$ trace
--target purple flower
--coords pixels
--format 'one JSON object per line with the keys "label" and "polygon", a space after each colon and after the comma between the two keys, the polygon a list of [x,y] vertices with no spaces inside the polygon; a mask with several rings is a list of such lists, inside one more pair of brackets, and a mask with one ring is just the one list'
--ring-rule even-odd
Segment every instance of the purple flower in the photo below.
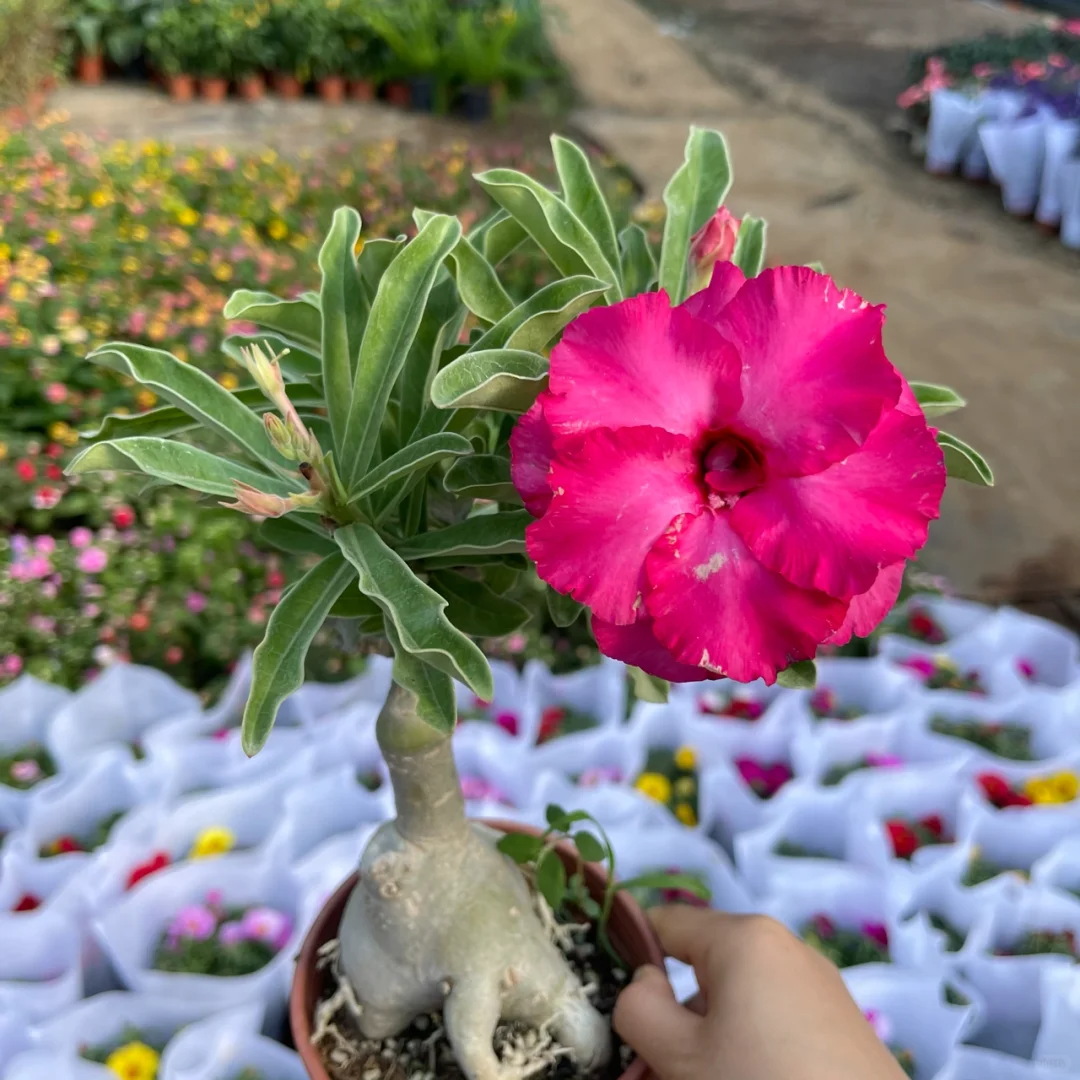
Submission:
{"label": "purple flower", "polygon": [[285,913],[269,907],[257,907],[246,912],[241,923],[241,931],[247,939],[262,942],[278,951],[287,944],[292,932],[292,920]]}
{"label": "purple flower", "polygon": [[243,923],[234,920],[222,924],[218,932],[218,938],[221,944],[226,947],[232,947],[248,939]]}
{"label": "purple flower", "polygon": [[24,534],[16,534],[11,537],[11,543],[12,551],[18,556],[24,555],[29,551],[31,546],[30,541]]}
{"label": "purple flower", "polygon": [[168,929],[168,937],[175,940],[186,939],[197,941],[207,940],[213,935],[217,927],[217,920],[214,914],[208,907],[198,904],[185,906],[175,917]]}
{"label": "purple flower", "polygon": [[196,591],[192,591],[187,596],[185,602],[187,609],[194,614],[199,614],[207,607],[207,599],[205,595]]}
{"label": "purple flower", "polygon": [[76,564],[79,570],[85,573],[92,574],[99,573],[105,569],[108,563],[108,555],[102,548],[91,547],[82,551],[76,559]]}

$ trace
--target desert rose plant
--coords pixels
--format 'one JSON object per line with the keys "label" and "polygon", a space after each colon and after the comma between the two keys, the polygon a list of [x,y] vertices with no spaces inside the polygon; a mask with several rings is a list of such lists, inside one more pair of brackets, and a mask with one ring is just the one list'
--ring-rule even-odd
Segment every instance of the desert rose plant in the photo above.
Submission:
{"label": "desert rose plant", "polygon": [[[638,685],[662,695],[665,680],[719,679],[812,686],[816,649],[871,632],[895,603],[905,564],[924,544],[949,472],[986,483],[990,472],[974,450],[928,426],[928,419],[963,404],[951,390],[904,381],[881,347],[884,311],[807,266],[763,270],[765,223],[744,215],[735,232],[722,206],[732,180],[725,143],[717,132],[693,129],[683,163],[666,190],[667,217],[658,262],[640,226],[618,230],[584,153],[566,139],[553,139],[561,194],[507,168],[475,177],[499,209],[468,233],[454,217],[417,210],[414,239],[366,239],[353,209],[339,209],[319,256],[322,290],[289,300],[242,289],[225,312],[260,329],[225,345],[244,356],[255,385],[229,392],[197,368],[156,349],[115,343],[91,356],[171,402],[139,417],[116,417],[70,469],[135,471],[207,494],[261,519],[266,540],[322,560],[281,597],[256,654],[242,733],[249,754],[264,745],[282,700],[300,686],[307,646],[328,616],[353,620],[361,633],[384,635],[394,653],[393,682],[376,730],[396,796],[397,818],[379,828],[367,849],[339,930],[340,956],[366,1038],[395,1036],[418,1015],[439,1007],[461,1068],[473,1080],[506,1077],[491,1040],[499,1018],[547,1026],[587,1073],[611,1055],[610,1025],[588,1000],[534,907],[526,877],[488,830],[468,823],[450,741],[456,722],[454,679],[484,702],[494,696],[490,666],[473,639],[510,634],[528,615],[511,597],[514,577],[534,560],[559,626],[587,613],[601,650],[638,668]],[[561,276],[516,305],[500,281],[499,266],[528,237],[547,255]],[[706,288],[689,295],[703,262],[715,263]]]}

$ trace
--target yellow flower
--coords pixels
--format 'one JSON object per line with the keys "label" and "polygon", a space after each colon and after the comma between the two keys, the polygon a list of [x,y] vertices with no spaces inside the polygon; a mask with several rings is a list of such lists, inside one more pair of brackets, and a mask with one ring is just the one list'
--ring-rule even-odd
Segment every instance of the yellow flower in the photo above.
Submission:
{"label": "yellow flower", "polygon": [[123,258],[121,262],[121,268],[124,273],[129,275],[133,275],[139,271],[139,262],[134,256],[128,255]]}
{"label": "yellow flower", "polygon": [[8,447],[6,443],[0,441],[0,461],[5,460],[8,455]]}
{"label": "yellow flower", "polygon": [[24,347],[32,343],[33,336],[27,328],[23,327],[16,327],[12,334],[12,340],[13,344],[19,347]]}
{"label": "yellow flower", "polygon": [[1024,782],[1024,793],[1036,804],[1044,805],[1058,802],[1056,788],[1051,779],[1039,777],[1032,777]]}
{"label": "yellow flower", "polygon": [[1049,778],[1048,783],[1052,785],[1057,794],[1056,803],[1067,803],[1076,800],[1080,792],[1080,778],[1072,771],[1062,771]]}
{"label": "yellow flower", "polygon": [[136,395],[136,402],[143,410],[152,408],[157,403],[157,396],[151,391],[147,389],[142,389]]}
{"label": "yellow flower", "polygon": [[235,390],[239,385],[239,381],[236,375],[230,372],[226,372],[219,376],[218,381],[221,386],[228,390]]}
{"label": "yellow flower", "polygon": [[156,1080],[159,1063],[159,1054],[144,1043],[136,1041],[122,1046],[112,1052],[106,1060],[105,1067],[121,1080]]}
{"label": "yellow flower", "polygon": [[635,782],[635,786],[642,794],[655,801],[666,804],[670,802],[672,791],[671,783],[666,776],[656,773],[642,773]]}
{"label": "yellow flower", "polygon": [[674,756],[674,762],[677,768],[688,771],[694,769],[696,765],[696,755],[694,750],[688,746],[684,746],[677,749]]}
{"label": "yellow flower", "polygon": [[8,289],[8,295],[11,300],[17,303],[25,301],[28,297],[29,291],[25,283],[18,281],[14,281]]}
{"label": "yellow flower", "polygon": [[184,208],[177,216],[178,223],[187,228],[191,228],[198,224],[199,220],[199,216],[198,212],[191,208]]}
{"label": "yellow flower", "polygon": [[98,189],[93,192],[90,199],[92,206],[99,209],[108,206],[112,199],[110,193],[103,189]]}
{"label": "yellow flower", "polygon": [[358,259],[364,248],[365,241],[364,241],[363,237],[358,237],[354,247],[354,254]]}
{"label": "yellow flower", "polygon": [[149,231],[148,227],[142,224],[139,224],[134,227],[132,231],[132,237],[135,242],[145,242],[149,237]]}
{"label": "yellow flower", "polygon": [[47,243],[54,245],[60,243],[62,236],[61,232],[57,229],[51,229],[46,232],[45,237]]}
{"label": "yellow flower", "polygon": [[284,240],[288,235],[289,230],[287,224],[279,218],[276,218],[271,220],[267,228],[268,233],[271,238],[276,241]]}
{"label": "yellow flower", "polygon": [[11,248],[9,244],[5,243],[0,243],[0,260],[6,260],[10,259],[11,253]]}
{"label": "yellow flower", "polygon": [[232,268],[228,265],[224,263],[220,263],[213,268],[213,275],[215,279],[221,282],[226,282],[232,278]]}
{"label": "yellow flower", "polygon": [[676,818],[683,824],[689,827],[693,827],[697,825],[698,821],[695,813],[692,807],[685,803],[680,803],[675,806],[674,811]]}
{"label": "yellow flower", "polygon": [[224,826],[210,826],[198,834],[191,848],[189,855],[192,859],[212,857],[224,854],[231,850],[235,845],[236,839],[234,833]]}

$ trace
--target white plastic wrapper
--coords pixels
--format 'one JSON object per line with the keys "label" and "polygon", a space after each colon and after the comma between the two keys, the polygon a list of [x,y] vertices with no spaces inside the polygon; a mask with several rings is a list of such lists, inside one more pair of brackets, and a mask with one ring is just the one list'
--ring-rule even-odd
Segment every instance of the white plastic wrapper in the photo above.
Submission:
{"label": "white plastic wrapper", "polygon": [[41,681],[29,675],[24,675],[0,691],[0,717],[3,721],[3,726],[0,730],[0,748],[6,753],[31,743],[46,746],[47,727],[55,715],[73,697],[69,691]]}
{"label": "white plastic wrapper", "polygon": [[889,897],[890,884],[881,877],[853,867],[841,866],[824,866],[812,880],[777,882],[759,905],[759,910],[777,919],[797,934],[817,915],[825,915],[840,929],[857,930],[866,923],[884,926],[887,932],[890,963],[900,967],[916,968],[928,953],[925,928],[916,922],[901,923],[895,914],[896,904]]}
{"label": "white plastic wrapper", "polygon": [[132,756],[131,744],[144,744],[147,731],[155,725],[198,709],[198,696],[182,688],[161,671],[136,665],[117,664],[110,667],[75,695],[58,711],[49,728],[48,748],[61,768],[69,768],[105,747],[120,747]]}
{"label": "white plastic wrapper", "polygon": [[533,815],[525,819],[542,823],[545,806],[554,804],[570,809],[587,811],[607,829],[619,827],[635,828],[662,827],[675,820],[666,807],[623,785],[607,783],[594,786],[577,786],[568,778],[553,772],[541,772],[537,778],[533,794]]}
{"label": "white plastic wrapper", "polygon": [[616,728],[625,720],[627,689],[626,667],[621,663],[603,658],[600,664],[566,675],[554,675],[538,660],[527,663],[522,677],[526,699],[529,704],[529,714],[524,718],[527,726],[526,740],[530,746],[536,743],[543,711],[551,706],[565,706],[594,717],[598,728]]}
{"label": "white plastic wrapper", "polygon": [[962,961],[965,977],[985,997],[987,1009],[986,1021],[974,1038],[978,1045],[1023,1057],[1031,1057],[1042,1018],[1040,993],[1043,978],[1056,969],[1072,969],[1076,962],[1066,955],[995,956],[996,950],[1013,947],[1027,931],[1071,931],[1080,938],[1080,903],[1053,890],[1030,888],[1011,902],[999,902],[987,908],[974,926],[963,951]]}
{"label": "white plastic wrapper", "polygon": [[1060,239],[1063,245],[1073,250],[1080,250],[1080,158],[1074,158],[1067,161],[1060,166],[1059,190],[1061,194],[1062,208]]}
{"label": "white plastic wrapper", "polygon": [[1035,1060],[1046,1062],[1080,1075],[1080,967],[1074,965],[1051,968],[1043,971],[1040,984],[1041,1000],[1041,1021],[1039,1033],[1036,1039],[1033,1056]]}
{"label": "white plastic wrapper", "polygon": [[739,913],[752,911],[754,906],[749,891],[724,853],[702,836],[673,824],[665,828],[638,830],[615,829],[609,835],[616,857],[616,870],[619,878],[624,881],[650,872],[679,872],[699,875],[704,878],[712,893],[710,906],[721,910]]}
{"label": "white plastic wrapper", "polygon": [[[734,840],[736,866],[755,894],[764,894],[777,883],[815,878],[823,867],[845,858],[849,815],[852,811],[854,789],[850,786],[822,789],[801,786],[790,795],[781,811],[771,820],[759,828],[738,834]],[[777,845],[785,841],[810,851],[822,852],[828,858],[785,856],[776,852]]]}
{"label": "white plastic wrapper", "polygon": [[20,1013],[10,1010],[0,1016],[0,1075],[5,1075],[4,1071],[15,1056],[28,1049],[31,1045],[29,1020]]}
{"label": "white plastic wrapper", "polygon": [[361,856],[379,825],[370,822],[350,832],[336,835],[314,848],[307,857],[296,864],[295,871],[301,892],[300,912],[302,926],[306,929],[313,921],[332,894],[358,867]]}
{"label": "white plastic wrapper", "polygon": [[[802,722],[812,728],[823,726],[823,730],[886,719],[905,703],[913,700],[916,684],[911,676],[881,658],[866,660],[846,658],[824,658],[817,663],[816,691],[802,690],[786,695],[784,704],[798,709]],[[834,695],[837,710],[858,709],[861,715],[851,721],[832,718],[817,719],[811,710],[812,699],[824,691]]]}
{"label": "white plastic wrapper", "polygon": [[[475,726],[484,729],[497,730],[520,742],[528,742],[533,740],[539,720],[535,694],[530,688],[525,676],[519,674],[514,666],[505,661],[490,661],[493,676],[494,692],[490,703],[481,702],[464,684],[455,682],[455,691],[462,728]],[[472,720],[464,718],[467,711],[479,709],[487,713],[488,720]],[[496,725],[495,719],[504,713],[508,719],[506,728]]]}
{"label": "white plastic wrapper", "polygon": [[1034,884],[1050,888],[1055,888],[1080,896],[1080,830],[1074,835],[1066,836],[1046,854],[1035,861],[1032,868],[1031,880]]}
{"label": "white plastic wrapper", "polygon": [[[986,120],[1008,120],[1018,115],[1024,107],[1026,96],[1020,92],[1002,89],[986,89],[978,95],[980,123]],[[978,181],[989,179],[990,173],[990,166],[980,140],[976,137],[970,144],[964,158],[961,171],[965,178]]]}
{"label": "white plastic wrapper", "polygon": [[500,729],[486,724],[466,724],[454,735],[453,751],[470,816],[491,816],[482,806],[524,809],[531,805],[534,785],[534,770],[522,740],[516,740]]}
{"label": "white plastic wrapper", "polygon": [[320,721],[336,718],[340,713],[357,705],[374,705],[377,713],[386,698],[391,682],[392,659],[374,654],[368,657],[365,669],[361,674],[349,680],[337,683],[305,683],[290,699],[304,719],[317,725]]}
{"label": "white plastic wrapper", "polygon": [[1000,609],[970,632],[964,643],[995,657],[1010,660],[1029,686],[1059,689],[1077,680],[1080,675],[1080,645],[1075,636],[1065,629],[1050,622],[1007,607]]}
{"label": "white plastic wrapper", "polygon": [[1044,131],[1045,136],[1043,170],[1038,204],[1036,210],[1036,220],[1049,227],[1057,226],[1061,221],[1063,208],[1062,201],[1062,167],[1075,154],[1080,142],[1080,121],[1054,116],[1046,120]]}
{"label": "white plastic wrapper", "polygon": [[926,136],[926,168],[929,172],[946,174],[954,172],[963,160],[977,136],[977,129],[981,114],[981,103],[978,97],[947,89],[938,89],[931,92],[929,123]]}
{"label": "white plastic wrapper", "polygon": [[978,134],[989,163],[991,174],[1001,187],[1003,204],[1007,212],[1021,216],[1032,215],[1038,202],[1044,153],[1046,115],[1041,111],[1033,115],[1009,120],[983,122],[979,127]]}
{"label": "white plastic wrapper", "polygon": [[[285,971],[291,965],[299,939],[299,882],[289,869],[264,854],[251,853],[187,863],[161,871],[145,880],[138,888],[125,894],[109,911],[93,922],[93,929],[126,988],[139,992],[178,996],[209,1011],[256,1002],[265,1007],[267,1030],[276,1030],[285,1012]],[[185,906],[202,903],[210,893],[220,892],[223,904],[241,906],[269,905],[295,920],[291,939],[269,964],[257,972],[242,977],[221,977],[156,971],[151,967],[153,954],[171,920]]]}
{"label": "white plastic wrapper", "polygon": [[64,859],[39,859],[35,852],[29,851],[22,845],[13,845],[12,851],[0,859],[0,913],[12,912],[15,906],[24,898],[31,897],[39,901],[42,906],[47,905],[61,894],[64,887],[78,871],[79,867]]}
{"label": "white plastic wrapper", "polygon": [[315,772],[335,769],[346,763],[354,765],[358,773],[371,772],[385,773],[375,734],[376,722],[381,706],[368,702],[356,702],[315,722],[310,734],[310,741],[315,753]]}
{"label": "white plastic wrapper", "polygon": [[972,810],[965,823],[962,840],[977,846],[984,857],[1000,865],[1021,870],[1026,874],[1032,872],[1037,861],[1048,855],[1061,842],[1080,833],[1080,823],[1075,813],[1032,810],[1029,814],[1006,814],[979,807]]}
{"label": "white plastic wrapper", "polygon": [[[784,689],[777,684],[768,687],[761,679],[749,684],[735,683],[726,679],[692,683],[670,684],[669,701],[683,705],[693,714],[708,722],[738,725],[763,722],[775,702],[786,695]],[[756,717],[724,716],[720,712],[733,706],[755,705],[755,712],[761,713]]]}
{"label": "white plastic wrapper", "polygon": [[1044,1063],[1029,1061],[995,1051],[976,1047],[962,1046],[956,1050],[942,1071],[934,1080],[1072,1080],[1073,1073],[1065,1073],[1053,1063]]}
{"label": "white plastic wrapper", "polygon": [[888,632],[882,635],[880,643],[881,652],[888,657],[894,638],[909,644],[914,643],[925,647],[941,648],[979,626],[985,620],[993,615],[995,609],[972,601],[930,594],[915,594],[896,609],[889,621],[919,612],[925,613],[943,631],[946,641],[939,645],[929,646],[925,643],[897,632]]}
{"label": "white plastic wrapper", "polygon": [[18,1012],[31,1022],[42,1021],[75,1003],[83,994],[79,928],[71,918],[57,911],[40,910],[26,913],[0,915],[0,1016]]}
{"label": "white plastic wrapper", "polygon": [[[895,634],[882,639],[881,656],[893,662],[900,671],[912,678],[922,701],[937,702],[944,699],[977,699],[984,700],[988,697],[1004,702],[1027,693],[1029,686],[1010,657],[996,650],[988,650],[985,643],[975,636],[984,625],[942,646],[932,646]],[[904,662],[914,659],[937,657],[949,658],[964,673],[975,673],[986,692],[981,694],[945,689],[934,690],[926,689],[922,675]]]}
{"label": "white plastic wrapper", "polygon": [[202,1024],[195,1025],[180,1033],[169,1046],[159,1068],[159,1080],[234,1080],[244,1069],[251,1068],[267,1080],[307,1080],[307,1072],[303,1067],[299,1055],[279,1043],[250,1031],[232,1029],[224,1025]]}
{"label": "white plastic wrapper", "polygon": [[933,1080],[945,1065],[968,1026],[973,1007],[956,1007],[946,1004],[944,979],[938,975],[897,969],[894,965],[868,964],[846,969],[842,974],[849,991],[862,1011],[877,1013],[877,1023],[886,1030],[880,1032],[889,1047],[912,1052],[916,1067],[915,1080]]}

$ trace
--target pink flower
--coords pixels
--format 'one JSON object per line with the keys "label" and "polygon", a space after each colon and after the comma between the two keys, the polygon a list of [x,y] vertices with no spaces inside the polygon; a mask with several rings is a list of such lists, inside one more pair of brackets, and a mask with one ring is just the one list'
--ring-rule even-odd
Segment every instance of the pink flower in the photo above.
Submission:
{"label": "pink flower", "polygon": [[511,712],[505,711],[497,714],[494,719],[494,724],[513,736],[517,736],[519,729],[519,723],[517,717]]}
{"label": "pink flower", "polygon": [[466,775],[461,777],[461,790],[466,801],[476,801],[495,797],[496,793],[494,787],[487,781],[480,777],[473,775]]}
{"label": "pink flower", "polygon": [[924,680],[931,678],[937,670],[934,661],[929,657],[916,654],[899,661],[900,666],[907,668]]}
{"label": "pink flower", "polygon": [[905,562],[925,544],[929,522],[937,516],[945,482],[944,458],[909,387],[886,357],[881,344],[884,311],[806,267],[783,267],[746,280],[734,264],[718,262],[709,287],[674,309],[662,291],[584,313],[569,326],[552,354],[549,387],[517,425],[511,440],[513,481],[536,520],[527,530],[527,547],[544,581],[592,608],[594,632],[603,653],[680,683],[720,677],[774,683],[779,670],[813,655],[821,643],[842,644],[875,628],[897,599]]}
{"label": "pink flower", "polygon": [[1017,662],[1017,668],[1020,674],[1027,679],[1032,680],[1036,677],[1036,669],[1034,664],[1029,660],[1021,658]]}
{"label": "pink flower", "polygon": [[754,760],[746,758],[740,758],[735,761],[735,766],[746,783],[751,786],[765,783],[765,769]]}
{"label": "pink flower", "polygon": [[868,752],[865,756],[865,760],[868,765],[872,767],[881,767],[885,768],[902,766],[904,763],[903,759],[897,755],[888,753]]}
{"label": "pink flower", "polygon": [[888,1044],[892,1041],[893,1027],[890,1019],[885,1015],[877,1010],[870,1009],[863,1013],[881,1042]]}
{"label": "pink flower", "polygon": [[196,614],[200,613],[207,607],[207,598],[202,594],[193,590],[186,597],[185,604],[189,612]]}
{"label": "pink flower", "polygon": [[168,937],[173,940],[188,939],[198,941],[207,940],[213,935],[217,927],[217,920],[213,912],[205,905],[193,904],[185,907],[175,916],[168,929]]}
{"label": "pink flower", "polygon": [[623,773],[619,768],[610,766],[594,766],[584,770],[578,778],[578,785],[584,787],[592,787],[608,783],[621,783],[623,779]]}
{"label": "pink flower", "polygon": [[79,570],[85,573],[92,574],[99,573],[105,569],[108,563],[108,555],[102,548],[91,547],[80,552],[76,559],[76,565]]}
{"label": "pink flower", "polygon": [[260,941],[274,949],[279,950],[287,944],[292,932],[292,920],[285,914],[275,909],[267,907],[258,907],[250,910],[245,914],[240,925],[243,935],[250,940]]}
{"label": "pink flower", "polygon": [[47,385],[45,389],[45,396],[48,401],[53,404],[61,404],[66,400],[68,391],[66,387],[62,383],[54,382]]}
{"label": "pink flower", "polygon": [[32,759],[27,759],[14,762],[10,768],[10,776],[16,781],[22,783],[32,783],[42,777],[42,771],[38,762]]}
{"label": "pink flower", "polygon": [[708,286],[717,262],[730,262],[733,256],[742,219],[735,218],[726,207],[721,206],[707,223],[696,233],[691,242],[689,255],[691,280],[690,291],[696,293]]}
{"label": "pink flower", "polygon": [[221,925],[218,932],[218,938],[221,944],[226,947],[232,947],[248,939],[242,923],[237,921],[230,921]]}
{"label": "pink flower", "polygon": [[983,62],[974,65],[972,72],[976,78],[985,79],[993,76],[995,72],[995,68],[991,63]]}
{"label": "pink flower", "polygon": [[31,495],[31,504],[34,509],[51,509],[58,505],[64,493],[61,489],[51,485],[43,485]]}
{"label": "pink flower", "polygon": [[889,943],[888,932],[885,925],[877,922],[864,922],[860,928],[861,932],[866,936],[882,947],[887,948]]}
{"label": "pink flower", "polygon": [[45,555],[51,554],[55,551],[56,545],[55,539],[49,535],[42,535],[35,538],[33,544],[34,550],[40,554]]}
{"label": "pink flower", "polygon": [[71,530],[69,534],[69,539],[73,547],[79,550],[82,550],[88,547],[93,543],[94,535],[90,529],[80,526]]}

